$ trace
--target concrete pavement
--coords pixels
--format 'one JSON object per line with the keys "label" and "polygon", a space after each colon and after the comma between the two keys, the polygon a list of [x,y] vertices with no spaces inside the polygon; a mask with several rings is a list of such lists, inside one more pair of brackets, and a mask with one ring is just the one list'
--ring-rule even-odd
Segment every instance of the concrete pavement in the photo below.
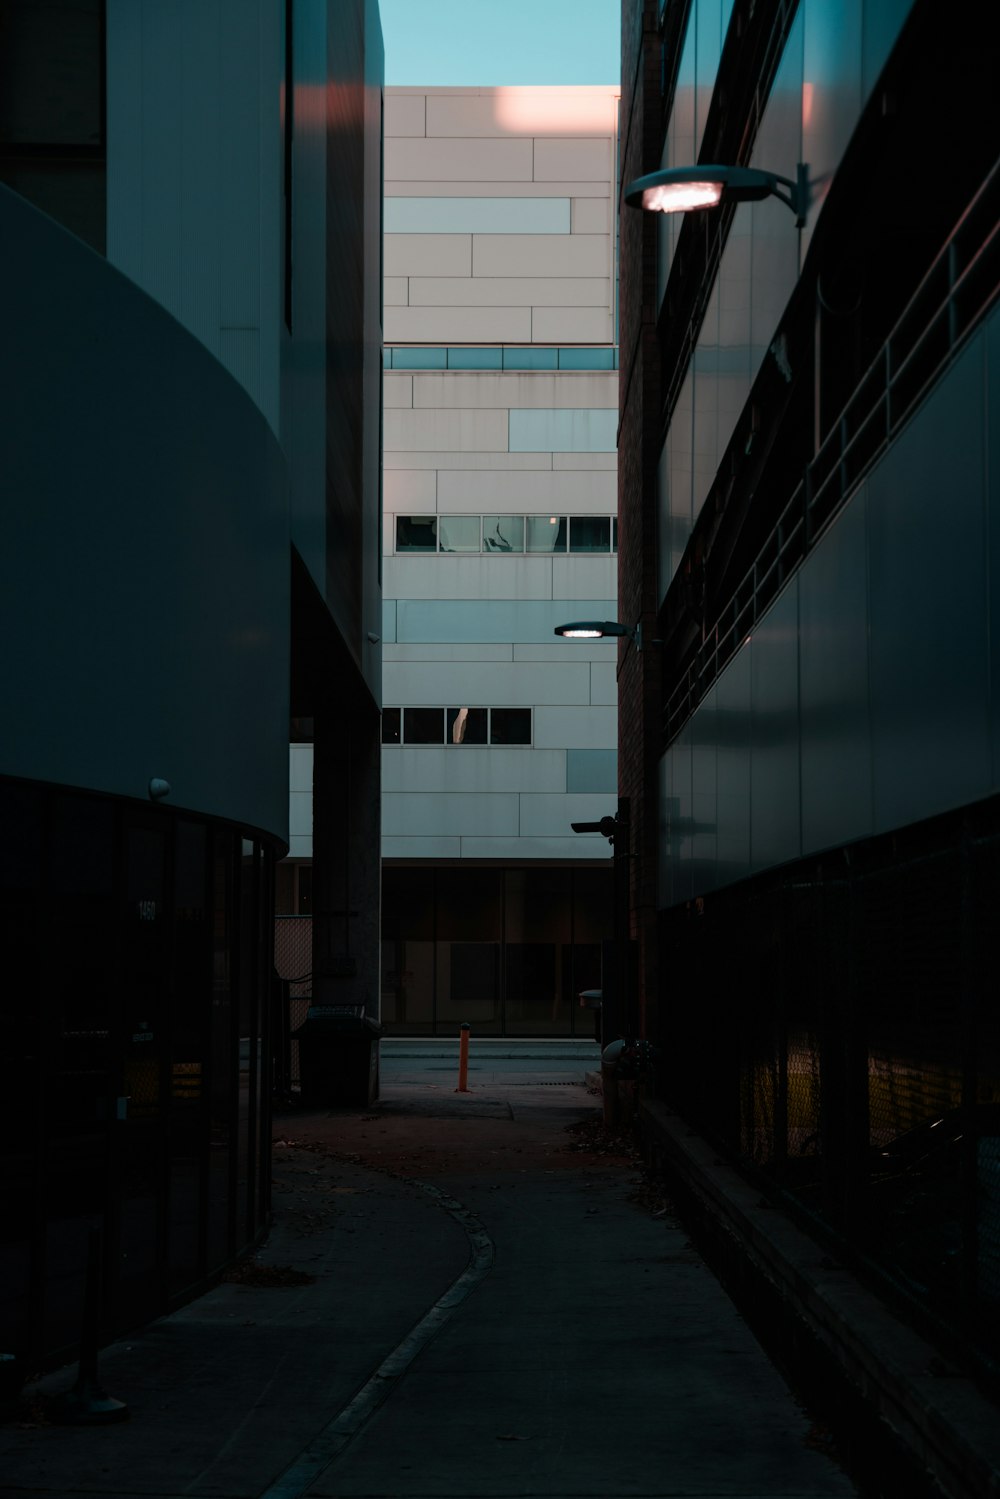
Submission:
{"label": "concrete pavement", "polygon": [[663,1202],[644,1185],[636,1158],[612,1151],[598,1126],[599,1106],[579,1080],[592,1058],[474,1056],[470,1094],[455,1093],[456,1077],[386,1048],[382,1101],[371,1110],[282,1116],[275,1127],[275,1226],[245,1283],[227,1283],[103,1353],[101,1382],[132,1410],[128,1424],[85,1430],[46,1424],[46,1396],[72,1382],[73,1370],[41,1381],[21,1423],[0,1427],[0,1494],[38,1499],[198,1495],[218,1499],[358,1499],[541,1496],[551,1499],[817,1499],[854,1494],[855,1489]]}

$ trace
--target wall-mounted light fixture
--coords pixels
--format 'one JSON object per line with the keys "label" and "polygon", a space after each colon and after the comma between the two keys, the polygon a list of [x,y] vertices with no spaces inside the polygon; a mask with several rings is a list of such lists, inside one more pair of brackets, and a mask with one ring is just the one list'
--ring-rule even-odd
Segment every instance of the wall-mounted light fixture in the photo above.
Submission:
{"label": "wall-mounted light fixture", "polygon": [[625,190],[626,205],[645,211],[682,212],[720,206],[723,202],[755,201],[774,195],[794,212],[798,228],[804,226],[808,204],[808,174],[806,164],[799,163],[794,180],[757,168],[711,165],[664,169],[648,174],[630,183]]}
{"label": "wall-mounted light fixture", "polygon": [[[568,639],[591,640],[609,637],[628,637],[635,645],[638,652],[643,648],[642,628],[641,622],[632,627],[613,621],[577,621],[556,626],[553,633]],[[654,640],[651,644],[659,644]]]}

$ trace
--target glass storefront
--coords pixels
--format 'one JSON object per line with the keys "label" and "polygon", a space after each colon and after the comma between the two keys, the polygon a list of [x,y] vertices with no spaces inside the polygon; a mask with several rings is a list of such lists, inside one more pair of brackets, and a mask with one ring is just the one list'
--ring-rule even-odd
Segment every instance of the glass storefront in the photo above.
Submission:
{"label": "glass storefront", "polygon": [[578,1006],[578,993],[601,985],[601,943],[613,935],[612,869],[608,866],[529,866],[512,868],[440,866],[384,866],[382,881],[382,1022],[387,1034],[453,1034],[464,1021],[479,1035],[538,1036],[593,1035],[593,1013]]}
{"label": "glass storefront", "polygon": [[268,1215],[269,1088],[266,1083],[271,958],[271,851],[236,830],[167,809],[6,781],[0,784],[0,822],[6,833],[0,858],[0,902],[6,979],[1,1007],[5,1085],[0,1090],[0,1346],[38,1364],[72,1351],[79,1339],[90,1230],[100,1229],[106,1331],[124,1331],[177,1305],[258,1236]]}

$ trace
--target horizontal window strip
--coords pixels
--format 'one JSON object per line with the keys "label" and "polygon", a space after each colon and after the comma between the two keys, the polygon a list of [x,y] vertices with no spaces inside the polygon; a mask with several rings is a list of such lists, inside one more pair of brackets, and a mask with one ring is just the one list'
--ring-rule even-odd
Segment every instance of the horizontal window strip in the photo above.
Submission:
{"label": "horizontal window strip", "polygon": [[552,555],[569,553],[573,555],[607,555],[617,551],[618,541],[617,517],[611,516],[585,516],[506,514],[469,515],[457,514],[396,515],[395,550],[397,555],[455,554],[500,556],[507,555]]}
{"label": "horizontal window strip", "polygon": [[536,371],[564,371],[616,370],[618,366],[618,349],[611,346],[559,346],[494,345],[428,346],[393,345],[383,349],[383,365],[385,369],[402,370],[478,370],[527,372]]}
{"label": "horizontal window strip", "polygon": [[463,707],[452,708],[432,707],[384,707],[382,711],[382,744],[432,745],[530,746],[532,739],[532,709],[517,707]]}

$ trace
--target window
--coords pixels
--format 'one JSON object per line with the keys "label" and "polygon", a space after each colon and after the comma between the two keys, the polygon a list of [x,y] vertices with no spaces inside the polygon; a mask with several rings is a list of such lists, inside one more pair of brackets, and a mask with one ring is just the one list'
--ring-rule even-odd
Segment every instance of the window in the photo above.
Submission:
{"label": "window", "polygon": [[396,552],[434,552],[437,548],[437,519],[433,516],[398,516],[396,522]]}
{"label": "window", "polygon": [[567,530],[565,517],[541,517],[531,516],[526,518],[526,526],[527,532],[526,549],[528,553],[560,553],[566,551],[566,534]]}
{"label": "window", "polygon": [[451,746],[530,745],[532,734],[532,712],[531,708],[485,707],[456,707],[445,709],[437,707],[384,708],[382,712],[382,744],[437,745],[445,743]]}
{"label": "window", "polygon": [[564,347],[513,345],[426,347],[396,345],[385,347],[383,353],[384,367],[388,369],[443,369],[538,370],[596,370],[609,371],[619,368],[618,348],[610,345]]}
{"label": "window", "polygon": [[466,708],[448,709],[447,724],[447,743],[452,744],[471,744],[482,745],[487,743],[487,708]]}
{"label": "window", "polygon": [[420,553],[483,554],[494,556],[564,554],[568,550],[575,553],[606,554],[617,551],[617,519],[607,516],[552,516],[544,515],[486,515],[396,516],[396,552],[404,554]]}
{"label": "window", "polygon": [[611,521],[609,517],[586,516],[569,518],[569,549],[571,553],[609,553],[611,540]]}
{"label": "window", "polygon": [[481,521],[479,516],[449,516],[439,516],[438,523],[439,544],[441,552],[466,552],[479,553],[481,538]]}
{"label": "window", "polygon": [[483,552],[524,553],[524,516],[513,516],[488,515],[483,517]]}
{"label": "window", "polygon": [[526,745],[531,743],[531,710],[526,708],[493,708],[490,713],[490,740],[491,744],[516,745]]}
{"label": "window", "polygon": [[443,742],[444,732],[444,711],[440,708],[405,708],[404,713],[404,741],[410,744],[439,744]]}
{"label": "window", "polygon": [[382,744],[399,743],[401,738],[401,709],[397,708],[384,708],[382,714]]}

